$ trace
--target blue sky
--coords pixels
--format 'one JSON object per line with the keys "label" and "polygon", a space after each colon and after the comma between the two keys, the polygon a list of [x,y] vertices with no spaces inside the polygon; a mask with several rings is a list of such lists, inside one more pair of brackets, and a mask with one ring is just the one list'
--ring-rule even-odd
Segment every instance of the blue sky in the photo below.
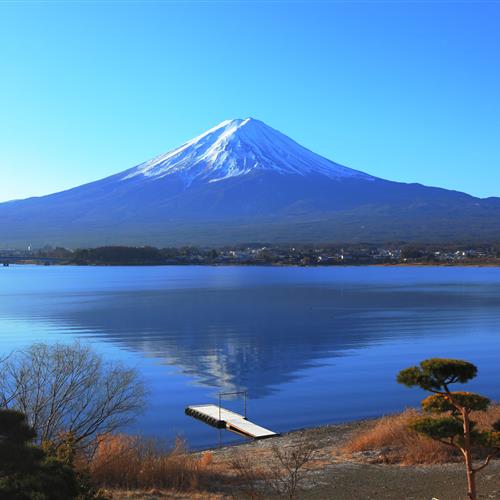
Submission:
{"label": "blue sky", "polygon": [[461,190],[480,196],[500,195],[500,2],[398,1],[318,2],[254,1],[200,1],[0,2],[0,200],[45,194],[95,180],[125,169],[172,148],[225,119],[253,116],[284,132],[308,148],[342,164],[391,180],[418,182]]}

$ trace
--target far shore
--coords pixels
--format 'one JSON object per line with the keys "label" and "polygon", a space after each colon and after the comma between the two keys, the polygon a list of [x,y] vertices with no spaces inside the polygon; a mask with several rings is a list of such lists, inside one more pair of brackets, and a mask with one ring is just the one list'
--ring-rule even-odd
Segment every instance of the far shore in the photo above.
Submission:
{"label": "far shore", "polygon": [[9,249],[0,250],[0,265],[19,263],[48,265],[113,266],[165,266],[170,265],[245,266],[306,267],[384,266],[459,266],[492,267],[500,266],[500,243],[450,244],[332,244],[275,245],[262,243],[253,243],[213,248],[190,246],[161,248],[148,246],[107,246],[71,249],[60,247],[46,247],[39,249]]}
{"label": "far shore", "polygon": [[[321,265],[309,264],[262,263],[237,263],[233,262],[227,263],[146,263],[120,262],[113,263],[91,262],[86,263],[68,262],[56,262],[46,263],[35,260],[22,260],[24,261],[9,262],[7,267],[17,265],[33,265],[42,267],[61,266],[88,267],[195,267],[279,267],[302,268],[348,268],[371,267],[385,268],[402,267],[458,267],[483,268],[500,267],[500,260],[497,262],[462,262],[453,263],[443,262],[426,262],[390,263],[362,263],[328,264]],[[1,259],[0,261],[0,267],[2,267]]]}

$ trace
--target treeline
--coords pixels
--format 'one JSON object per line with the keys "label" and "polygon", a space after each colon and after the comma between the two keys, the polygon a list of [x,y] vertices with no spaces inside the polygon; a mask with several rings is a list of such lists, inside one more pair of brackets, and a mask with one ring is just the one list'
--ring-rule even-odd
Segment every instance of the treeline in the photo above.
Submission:
{"label": "treeline", "polygon": [[151,247],[135,247],[113,246],[77,250],[69,257],[71,262],[77,264],[105,264],[109,265],[126,263],[139,265],[152,264],[162,264],[165,260],[165,255],[163,251],[157,248]]}
{"label": "treeline", "polygon": [[133,265],[161,265],[186,263],[186,264],[202,262],[215,263],[219,255],[216,250],[204,250],[194,247],[171,248],[141,247],[111,246],[102,247],[87,249],[79,249],[72,253],[68,258],[71,263],[82,265],[83,264],[120,265],[122,264]]}

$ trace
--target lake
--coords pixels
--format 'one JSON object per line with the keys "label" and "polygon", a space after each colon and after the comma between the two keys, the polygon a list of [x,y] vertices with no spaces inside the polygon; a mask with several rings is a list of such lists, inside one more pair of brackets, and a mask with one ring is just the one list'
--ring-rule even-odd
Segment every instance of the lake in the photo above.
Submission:
{"label": "lake", "polygon": [[[417,404],[423,393],[397,385],[394,378],[399,370],[429,357],[465,358],[479,366],[479,376],[469,387],[500,401],[499,367],[500,345],[500,268],[422,267],[212,267],[206,266],[134,267],[12,266],[0,269],[0,351],[5,352],[36,341],[51,342],[85,339],[106,357],[137,367],[149,388],[149,402],[144,414],[128,431],[171,438],[181,434],[193,448],[213,446],[219,441],[218,431],[183,414],[189,404],[216,403],[219,391],[248,390],[248,418],[276,432],[379,415]],[[244,402],[237,398],[225,401],[225,406],[242,412]],[[239,438],[224,432],[221,439],[226,443]]]}

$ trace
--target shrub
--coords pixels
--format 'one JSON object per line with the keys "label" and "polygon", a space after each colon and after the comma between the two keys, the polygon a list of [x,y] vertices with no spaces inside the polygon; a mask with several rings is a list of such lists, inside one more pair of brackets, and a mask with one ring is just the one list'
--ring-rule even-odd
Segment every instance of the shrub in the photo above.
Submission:
{"label": "shrub", "polygon": [[239,451],[234,454],[230,463],[231,468],[236,480],[233,492],[234,497],[242,496],[253,499],[269,498],[270,491],[277,497],[291,499],[300,498],[301,486],[307,479],[311,480],[312,466],[317,454],[317,445],[306,440],[302,440],[293,444],[280,446],[276,443],[272,445],[264,461],[263,456],[255,457],[255,449],[252,454],[248,452]]}
{"label": "shrub", "polygon": [[101,436],[96,450],[88,466],[88,470],[94,482],[104,488],[144,489],[157,488],[181,490],[191,490],[202,489],[213,482],[212,457],[211,453],[207,452],[198,457],[188,453],[183,440],[177,439],[174,446],[170,448],[157,440],[121,434]]}

